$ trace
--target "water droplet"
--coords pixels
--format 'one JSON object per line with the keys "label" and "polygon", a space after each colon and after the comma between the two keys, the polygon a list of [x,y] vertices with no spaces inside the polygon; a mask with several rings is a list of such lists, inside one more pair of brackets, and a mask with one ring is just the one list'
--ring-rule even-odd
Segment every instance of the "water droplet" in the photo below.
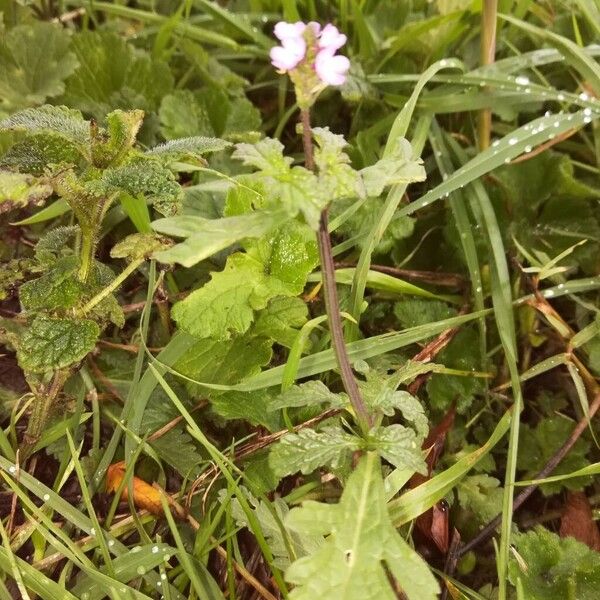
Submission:
{"label": "water droplet", "polygon": [[544,113],[544,117],[548,117],[551,116],[552,113],[549,110]]}
{"label": "water droplet", "polygon": [[551,289],[549,289],[545,291],[545,296],[548,297],[552,297],[554,295],[554,291]]}
{"label": "water droplet", "polygon": [[557,122],[554,122],[553,126],[556,128],[558,128],[560,126],[560,122],[559,121],[555,121]]}
{"label": "water droplet", "polygon": [[591,108],[588,107],[583,110],[584,117],[585,116],[591,116],[592,112]]}
{"label": "water droplet", "polygon": [[165,562],[168,562],[170,560],[171,556],[169,554],[165,554],[164,559]]}
{"label": "water droplet", "polygon": [[549,136],[550,141],[551,140],[555,138],[555,134],[553,133],[552,132]]}
{"label": "water droplet", "polygon": [[43,499],[46,502],[50,500],[50,495],[48,494],[44,494]]}
{"label": "water droplet", "polygon": [[525,148],[525,152],[528,153],[532,151],[532,147],[531,145],[527,145]]}
{"label": "water droplet", "polygon": [[504,160],[505,165],[506,164],[510,163],[511,159],[512,158],[508,157]]}
{"label": "water droplet", "polygon": [[90,534],[91,536],[95,536],[96,535],[96,531],[94,527],[93,526],[90,530]]}
{"label": "water droplet", "polygon": [[515,82],[519,85],[527,86],[530,82],[528,77],[524,76],[518,76],[515,78]]}
{"label": "water droplet", "polygon": [[152,553],[158,553],[159,551],[159,547],[157,546],[153,546],[152,551]]}
{"label": "water droplet", "polygon": [[146,569],[142,566],[138,566],[136,570],[136,571],[139,575],[143,575],[146,573]]}
{"label": "water droplet", "polygon": [[9,468],[9,472],[12,474],[16,473],[16,467],[13,465],[12,464]]}
{"label": "water droplet", "polygon": [[562,283],[558,285],[558,289],[562,289],[564,288],[564,284]]}
{"label": "water droplet", "polygon": [[113,540],[109,540],[108,542],[108,546],[111,547],[113,547],[115,545],[115,541]]}
{"label": "water droplet", "polygon": [[158,581],[156,585],[158,586],[156,587],[160,587],[162,586],[162,582]]}
{"label": "water droplet", "polygon": [[131,553],[137,553],[141,551],[141,546],[136,546],[131,549]]}
{"label": "water droplet", "polygon": [[495,140],[492,144],[492,147],[496,147],[498,146],[500,142],[499,140]]}
{"label": "water droplet", "polygon": [[530,88],[526,88],[525,91],[526,95],[527,94],[531,93],[531,89]]}
{"label": "water droplet", "polygon": [[448,198],[450,194],[448,191],[444,196],[446,198]]}
{"label": "water droplet", "polygon": [[580,93],[582,94],[579,94],[578,98],[583,101],[589,101],[590,98],[588,94],[584,92]]}
{"label": "water droplet", "polygon": [[447,61],[446,59],[442,59],[439,64],[440,64],[440,67],[446,67],[447,65]]}
{"label": "water droplet", "polygon": [[443,179],[445,182],[448,178],[448,175],[449,174],[445,173],[443,175]]}
{"label": "water droplet", "polygon": [[161,578],[162,580],[166,580],[167,578],[166,574],[165,573],[161,573]]}
{"label": "water droplet", "polygon": [[558,101],[562,101],[561,102],[565,100],[565,95],[563,93],[559,93],[557,97]]}
{"label": "water droplet", "polygon": [[482,287],[478,286],[476,289],[477,294],[478,293],[481,293],[482,291]]}
{"label": "water droplet", "polygon": [[513,145],[517,144],[518,140],[519,139],[512,137],[514,138],[510,138],[508,142],[510,144],[508,145]]}
{"label": "water droplet", "polygon": [[590,123],[592,120],[592,118],[588,116],[589,117],[584,117],[583,122],[586,124]]}
{"label": "water droplet", "polygon": [[442,156],[442,152],[439,150],[438,149],[435,153],[435,154],[437,157],[441,157]]}

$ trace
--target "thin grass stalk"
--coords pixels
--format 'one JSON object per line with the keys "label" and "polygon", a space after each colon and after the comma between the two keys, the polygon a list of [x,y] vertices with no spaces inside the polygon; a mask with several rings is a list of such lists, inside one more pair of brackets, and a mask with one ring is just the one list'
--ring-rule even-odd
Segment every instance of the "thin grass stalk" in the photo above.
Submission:
{"label": "thin grass stalk", "polygon": [[[481,66],[492,65],[495,59],[496,43],[496,31],[498,4],[498,0],[484,0],[482,6],[481,29],[481,48],[480,60]],[[491,109],[482,109],[478,116],[478,137],[479,149],[483,150],[489,147],[490,143],[492,118]]]}

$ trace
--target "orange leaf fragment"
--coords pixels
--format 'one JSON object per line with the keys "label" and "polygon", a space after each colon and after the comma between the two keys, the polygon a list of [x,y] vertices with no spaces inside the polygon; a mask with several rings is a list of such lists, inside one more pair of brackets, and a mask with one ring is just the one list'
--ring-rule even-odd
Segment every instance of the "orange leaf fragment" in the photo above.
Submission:
{"label": "orange leaf fragment", "polygon": [[[133,501],[136,507],[142,508],[155,515],[161,516],[163,513],[159,490],[138,477],[133,476]],[[107,471],[106,484],[106,488],[108,492],[116,492],[121,484],[125,474],[126,466],[124,461],[120,461],[109,466]],[[127,484],[123,490],[121,496],[121,500],[126,501],[130,498]]]}

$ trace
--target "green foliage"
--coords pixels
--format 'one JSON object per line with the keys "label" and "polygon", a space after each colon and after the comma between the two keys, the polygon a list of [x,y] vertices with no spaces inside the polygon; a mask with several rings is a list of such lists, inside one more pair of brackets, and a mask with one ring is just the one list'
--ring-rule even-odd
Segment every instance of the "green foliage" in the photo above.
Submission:
{"label": "green foliage", "polygon": [[525,598],[533,600],[561,600],[571,597],[580,600],[591,600],[597,597],[597,590],[600,583],[600,554],[590,549],[585,545],[569,537],[563,539],[539,526],[527,533],[516,535],[514,542],[516,554],[509,566],[509,574],[512,584],[520,585]]}
{"label": "green foliage", "polygon": [[232,333],[240,334],[247,331],[255,319],[255,312],[265,308],[270,300],[279,296],[294,296],[302,291],[308,274],[316,264],[316,252],[315,243],[309,239],[301,225],[297,225],[281,230],[252,244],[247,253],[236,253],[229,256],[224,271],[213,274],[210,282],[173,307],[173,317],[181,328],[199,338],[228,339]]}
{"label": "green foliage", "polygon": [[65,92],[62,98],[63,102],[99,119],[115,108],[134,108],[146,111],[155,111],[162,97],[171,90],[173,83],[173,76],[165,63],[136,50],[121,37],[109,31],[97,32],[79,32],[73,36],[71,48],[80,65],[67,80]]}
{"label": "green foliage", "polygon": [[24,25],[20,25],[8,31],[2,31],[0,38],[0,116],[28,107],[43,104],[47,99],[61,95],[65,88],[64,80],[78,67],[77,59],[69,47],[70,37],[67,30],[58,25],[40,22]]}
{"label": "green foliage", "polygon": [[[301,533],[283,528],[283,524],[290,510],[284,500],[277,498],[268,506],[267,501],[254,498],[248,491],[244,490],[248,500],[267,540],[274,557],[274,563],[277,568],[286,570],[295,558],[311,554],[317,551],[322,544],[321,536]],[[238,500],[234,497],[231,503],[232,514],[239,526],[249,526],[248,519]]]}
{"label": "green foliage", "polygon": [[[572,422],[560,416],[545,417],[536,427],[521,425],[520,444],[521,450],[518,461],[518,468],[525,471],[523,479],[531,479],[547,462],[569,437],[574,426]],[[590,462],[585,458],[590,448],[590,442],[580,437],[567,455],[553,472],[554,475],[566,474],[587,466]],[[567,479],[558,482],[543,484],[540,488],[545,495],[549,495],[559,492],[563,487],[574,490],[580,490],[591,482],[589,477]]]}
{"label": "green foliage", "polygon": [[432,600],[437,597],[439,590],[437,583],[423,560],[402,538],[392,524],[388,514],[379,462],[375,454],[367,454],[361,461],[348,480],[339,503],[332,505],[310,501],[304,502],[301,508],[292,509],[286,520],[286,526],[295,531],[307,534],[319,534],[327,536],[322,546],[315,552],[294,562],[286,572],[286,578],[296,586],[290,595],[290,599],[297,600],[332,597],[387,599],[391,600],[396,597],[388,578],[388,570],[396,580],[409,600]]}
{"label": "green foliage", "polygon": [[94,347],[100,332],[99,326],[93,321],[84,319],[53,318],[40,315],[34,319],[30,326],[26,329],[20,340],[17,348],[19,363],[24,370],[36,373],[43,373],[68,367],[82,360]]}
{"label": "green foliage", "polygon": [[18,208],[24,208],[31,204],[35,205],[43,202],[52,192],[52,187],[43,179],[39,179],[27,174],[13,173],[0,170],[0,213],[6,212]]}

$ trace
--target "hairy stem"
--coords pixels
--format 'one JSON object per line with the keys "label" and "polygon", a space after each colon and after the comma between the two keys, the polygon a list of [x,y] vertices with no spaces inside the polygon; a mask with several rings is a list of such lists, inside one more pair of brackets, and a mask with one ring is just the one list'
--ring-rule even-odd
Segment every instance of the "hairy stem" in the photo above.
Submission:
{"label": "hairy stem", "polygon": [[86,282],[91,272],[96,247],[95,236],[95,231],[82,230],[80,252],[80,265],[78,275],[78,279],[83,282]]}
{"label": "hairy stem", "polygon": [[[349,361],[344,338],[335,278],[335,269],[332,252],[331,242],[328,230],[328,208],[322,210],[317,237],[320,257],[325,304],[332,341],[332,344],[343,385],[348,395],[359,424],[364,431],[368,431],[372,424],[372,420],[361,395]],[[302,135],[305,157],[305,164],[308,169],[314,170],[314,156],[310,122],[310,115],[307,109],[301,109]]]}
{"label": "hairy stem", "polygon": [[39,440],[46,425],[50,414],[57,398],[63,387],[69,375],[69,370],[64,369],[55,372],[51,382],[48,386],[34,392],[35,395],[32,407],[32,412],[29,419],[28,426],[23,438],[22,453],[22,458],[27,458]]}

